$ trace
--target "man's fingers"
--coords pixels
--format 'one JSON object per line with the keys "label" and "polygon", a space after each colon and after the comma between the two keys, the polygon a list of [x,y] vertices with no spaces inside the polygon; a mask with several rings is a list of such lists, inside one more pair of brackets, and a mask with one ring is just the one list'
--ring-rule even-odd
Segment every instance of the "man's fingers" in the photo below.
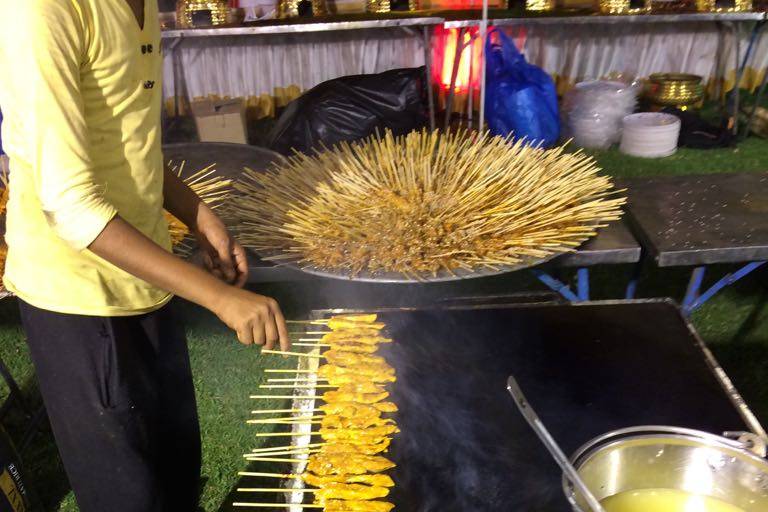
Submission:
{"label": "man's fingers", "polygon": [[265,344],[266,340],[264,324],[262,323],[258,323],[253,326],[253,335],[254,343],[261,346]]}
{"label": "man's fingers", "polygon": [[213,271],[214,269],[214,265],[213,260],[211,256],[208,252],[204,252],[203,257],[203,261],[205,268],[209,270],[209,271]]}
{"label": "man's fingers", "polygon": [[219,265],[226,278],[227,282],[232,283],[237,279],[237,274],[233,257],[233,245],[232,240],[230,237],[226,243],[222,243],[218,249],[218,257],[220,265]]}
{"label": "man's fingers", "polygon": [[278,334],[281,350],[287,351],[291,349],[291,344],[288,333],[286,322],[278,303],[271,298],[270,309],[273,315]]}
{"label": "man's fingers", "polygon": [[238,276],[234,286],[243,287],[247,281],[248,277],[248,268],[247,255],[241,244],[234,240],[233,249],[233,255]]}
{"label": "man's fingers", "polygon": [[242,328],[237,330],[237,335],[238,339],[242,344],[246,345],[250,345],[254,343],[253,335],[253,331],[252,326],[249,324]]}
{"label": "man's fingers", "polygon": [[265,324],[266,348],[270,350],[274,349],[275,345],[279,340],[279,335],[274,316],[270,314]]}

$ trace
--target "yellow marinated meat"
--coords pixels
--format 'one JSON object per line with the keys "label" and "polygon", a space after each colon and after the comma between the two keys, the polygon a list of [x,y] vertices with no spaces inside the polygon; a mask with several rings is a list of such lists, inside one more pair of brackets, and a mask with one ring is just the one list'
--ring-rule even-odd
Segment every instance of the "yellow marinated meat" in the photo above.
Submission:
{"label": "yellow marinated meat", "polygon": [[366,455],[350,453],[340,454],[329,454],[320,453],[311,455],[307,467],[308,471],[317,475],[348,474],[354,474],[361,475],[369,473],[380,473],[396,466],[393,462],[379,455]]}
{"label": "yellow marinated meat", "polygon": [[342,352],[346,352],[364,354],[373,354],[378,350],[378,346],[373,344],[364,344],[352,342],[344,342],[342,343],[336,342],[331,344],[335,350]]}
{"label": "yellow marinated meat", "polygon": [[385,497],[390,493],[389,488],[364,485],[360,484],[353,484],[334,482],[329,482],[321,487],[318,491],[315,491],[315,503],[324,504],[327,500],[335,499],[344,500],[373,500],[379,498]]}
{"label": "yellow marinated meat", "polygon": [[341,483],[358,483],[381,487],[394,487],[394,482],[391,477],[385,474],[369,474],[351,475],[343,474],[319,476],[311,473],[304,473],[301,477],[309,485],[317,487],[322,487],[330,483],[336,482]]}
{"label": "yellow marinated meat", "polygon": [[375,345],[391,343],[393,340],[380,335],[379,331],[361,329],[357,331],[334,331],[324,334],[321,338],[323,342],[332,344],[337,343],[356,343],[370,345]]}
{"label": "yellow marinated meat", "polygon": [[361,365],[355,368],[351,368],[337,365],[328,364],[320,366],[318,370],[318,376],[328,379],[337,376],[341,376],[366,377],[373,382],[395,382],[396,380],[394,369],[390,367],[381,365]]}
{"label": "yellow marinated meat", "polygon": [[389,377],[385,376],[378,377],[374,376],[356,375],[351,373],[346,374],[342,373],[335,373],[331,372],[332,374],[325,378],[330,385],[337,386],[339,387],[346,384],[375,383],[385,384],[392,382],[395,380],[394,376]]}
{"label": "yellow marinated meat", "polygon": [[323,400],[328,403],[339,402],[358,402],[364,404],[374,404],[384,400],[389,397],[389,393],[385,391],[378,393],[351,393],[340,391],[329,391],[323,394]]}
{"label": "yellow marinated meat", "polygon": [[372,323],[376,322],[377,318],[377,314],[345,314],[343,315],[336,315],[332,317],[332,319],[345,321],[349,322],[360,323]]}
{"label": "yellow marinated meat", "polygon": [[325,415],[321,421],[322,428],[341,429],[365,429],[377,426],[390,425],[396,424],[392,419],[388,419],[379,417],[366,417],[352,416],[350,417],[338,415]]}
{"label": "yellow marinated meat", "polygon": [[379,439],[399,432],[397,425],[383,425],[361,429],[343,428],[341,429],[320,427],[320,436],[327,441],[332,441],[352,439]]}
{"label": "yellow marinated meat", "polygon": [[394,505],[390,503],[381,501],[361,501],[339,500],[328,500],[325,504],[324,512],[390,512],[394,507]]}
{"label": "yellow marinated meat", "polygon": [[385,413],[394,413],[398,411],[398,407],[395,403],[391,402],[381,401],[371,405],[374,407]]}
{"label": "yellow marinated meat", "polygon": [[329,363],[344,366],[355,366],[359,364],[367,364],[382,365],[387,364],[385,359],[380,356],[356,353],[331,349],[326,351],[322,354]]}
{"label": "yellow marinated meat", "polygon": [[381,413],[390,412],[397,412],[397,406],[391,402],[380,402],[370,405],[351,402],[336,402],[319,405],[319,409],[328,414],[337,414],[347,416],[377,416]]}
{"label": "yellow marinated meat", "polygon": [[377,442],[368,444],[364,443],[356,443],[352,442],[340,443],[328,443],[323,445],[320,450],[321,453],[333,454],[356,453],[367,455],[376,455],[387,451],[391,443],[391,438],[385,438]]}
{"label": "yellow marinated meat", "polygon": [[366,330],[372,330],[381,331],[385,326],[385,324],[381,322],[362,322],[352,321],[348,319],[338,318],[333,317],[327,323],[328,327],[334,331],[365,329]]}

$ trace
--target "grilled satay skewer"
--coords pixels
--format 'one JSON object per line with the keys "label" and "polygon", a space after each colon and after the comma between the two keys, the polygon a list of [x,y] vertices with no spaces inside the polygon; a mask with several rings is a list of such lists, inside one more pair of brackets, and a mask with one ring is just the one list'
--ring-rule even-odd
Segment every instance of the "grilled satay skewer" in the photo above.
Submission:
{"label": "grilled satay skewer", "polygon": [[287,479],[301,479],[310,485],[319,487],[329,482],[356,483],[361,483],[369,485],[384,487],[394,487],[394,482],[391,477],[383,473],[356,475],[350,475],[342,474],[321,476],[310,473],[296,474],[262,473],[258,472],[239,472],[238,476]]}
{"label": "grilled satay skewer", "polygon": [[385,497],[389,495],[389,488],[365,485],[355,483],[327,482],[322,487],[314,488],[289,489],[283,488],[252,488],[244,487],[235,489],[237,492],[258,493],[269,493],[273,492],[282,493],[290,492],[315,493],[315,502],[321,504],[330,499],[345,500],[372,500]]}

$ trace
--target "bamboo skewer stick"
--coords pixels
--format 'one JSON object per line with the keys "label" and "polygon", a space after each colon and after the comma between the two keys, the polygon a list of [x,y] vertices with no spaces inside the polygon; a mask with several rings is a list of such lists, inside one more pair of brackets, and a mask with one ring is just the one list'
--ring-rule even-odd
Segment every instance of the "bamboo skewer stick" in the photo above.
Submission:
{"label": "bamboo skewer stick", "polygon": [[322,399],[322,396],[312,395],[306,395],[308,396],[300,395],[250,395],[250,399],[293,399],[297,398],[302,399]]}
{"label": "bamboo skewer stick", "polygon": [[317,371],[306,369],[265,369],[264,372],[265,373],[310,373],[314,374]]}
{"label": "bamboo skewer stick", "polygon": [[302,446],[294,445],[286,445],[277,447],[263,448],[257,448],[252,450],[252,453],[261,453],[270,451],[281,450],[288,450],[302,448],[315,448],[323,446],[326,443],[324,442],[320,443],[310,443]]}
{"label": "bamboo skewer stick", "polygon": [[325,357],[318,354],[312,354],[300,352],[285,351],[262,349],[261,352],[262,354],[279,355],[294,356],[314,358],[323,358]]}
{"label": "bamboo skewer stick", "polygon": [[319,343],[303,343],[299,342],[301,343],[292,343],[292,346],[299,347],[329,347],[333,346],[331,344]]}
{"label": "bamboo skewer stick", "polygon": [[285,488],[236,488],[236,492],[252,492],[256,493],[267,492],[267,493],[274,492],[284,493],[295,492],[304,493],[302,492],[313,493],[320,491],[322,489],[310,488],[299,488],[295,489]]}
{"label": "bamboo skewer stick", "polygon": [[[266,414],[289,413],[293,413],[304,412],[304,409],[267,409],[263,410],[252,410],[251,413],[256,415],[261,414]],[[316,409],[311,409],[307,411],[318,410]]]}
{"label": "bamboo skewer stick", "polygon": [[[316,509],[321,508],[325,508],[325,505],[317,504],[295,504],[265,503],[256,503],[240,502],[233,503],[233,507],[238,507],[265,508],[276,508],[289,507],[312,508]],[[287,493],[291,491],[286,490]]]}
{"label": "bamboo skewer stick", "polygon": [[269,452],[263,453],[259,452],[255,453],[249,453],[243,454],[243,457],[277,457],[297,455],[307,455],[319,452],[319,449],[296,449],[294,450],[289,450],[278,452]]}
{"label": "bamboo skewer stick", "polygon": [[293,385],[279,384],[265,384],[258,387],[261,389],[320,389],[334,388],[338,388],[338,386],[329,384],[297,384]]}
{"label": "bamboo skewer stick", "polygon": [[[307,379],[298,380],[295,378],[270,378],[265,382],[272,383],[286,383],[284,382],[293,383],[303,383],[314,382]],[[327,378],[318,377],[314,380],[321,381],[327,381]]]}
{"label": "bamboo skewer stick", "polygon": [[238,476],[257,477],[275,478],[286,479],[294,479],[301,478],[301,475],[293,474],[268,473],[260,472],[255,472],[243,471],[241,472],[237,472]]}
{"label": "bamboo skewer stick", "polygon": [[245,454],[244,457],[246,460],[256,462],[277,462],[296,463],[305,462],[305,459],[286,458],[272,457],[262,457],[250,455]]}

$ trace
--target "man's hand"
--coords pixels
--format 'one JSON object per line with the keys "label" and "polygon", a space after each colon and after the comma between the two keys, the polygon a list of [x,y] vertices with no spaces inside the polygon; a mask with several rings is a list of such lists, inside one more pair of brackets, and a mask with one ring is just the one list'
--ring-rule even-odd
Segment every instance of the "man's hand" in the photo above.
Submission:
{"label": "man's hand", "polygon": [[222,295],[213,311],[227,326],[236,331],[239,341],[245,345],[257,344],[264,345],[268,349],[272,349],[278,341],[282,350],[290,350],[290,342],[284,317],[277,302],[271,298],[232,288],[230,292]]}
{"label": "man's hand", "polygon": [[241,288],[247,281],[248,274],[247,257],[244,249],[231,235],[224,224],[209,207],[201,204],[197,215],[196,226],[193,230],[203,254],[203,263],[212,274],[228,283]]}

